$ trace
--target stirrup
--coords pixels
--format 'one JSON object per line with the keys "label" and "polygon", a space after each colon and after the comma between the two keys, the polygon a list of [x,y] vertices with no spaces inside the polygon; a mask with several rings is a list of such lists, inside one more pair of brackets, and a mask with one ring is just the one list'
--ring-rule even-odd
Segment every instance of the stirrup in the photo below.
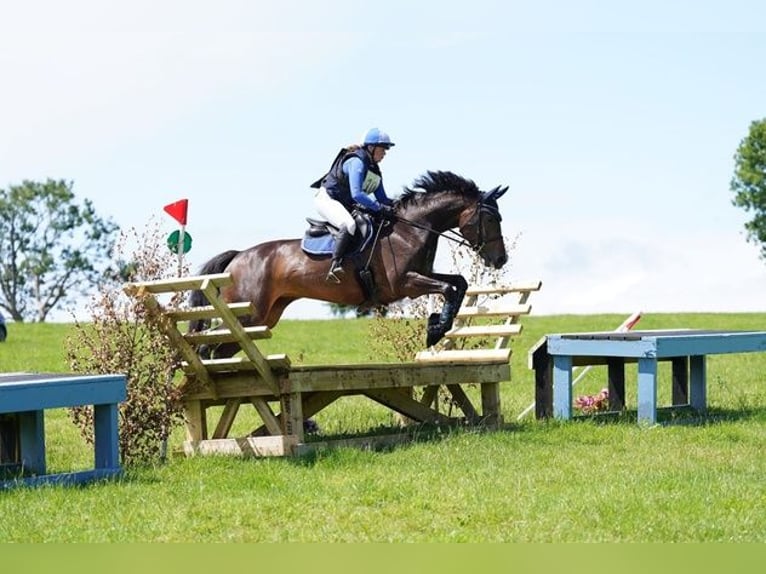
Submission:
{"label": "stirrup", "polygon": [[325,280],[334,282],[334,283],[338,284],[342,281],[337,275],[343,275],[345,272],[340,262],[332,265],[326,276]]}

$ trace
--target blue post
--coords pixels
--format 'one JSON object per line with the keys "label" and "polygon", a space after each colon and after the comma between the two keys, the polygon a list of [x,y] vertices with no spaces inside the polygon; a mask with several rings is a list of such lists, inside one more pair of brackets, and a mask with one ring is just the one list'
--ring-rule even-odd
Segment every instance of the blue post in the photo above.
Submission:
{"label": "blue post", "polygon": [[557,355],[553,357],[553,398],[554,418],[568,420],[572,418],[572,357]]}
{"label": "blue post", "polygon": [[638,403],[637,414],[638,422],[642,424],[653,425],[657,422],[656,408],[657,396],[657,358],[638,358]]}
{"label": "blue post", "polygon": [[706,355],[690,356],[690,406],[695,409],[698,413],[703,414],[706,412]]}

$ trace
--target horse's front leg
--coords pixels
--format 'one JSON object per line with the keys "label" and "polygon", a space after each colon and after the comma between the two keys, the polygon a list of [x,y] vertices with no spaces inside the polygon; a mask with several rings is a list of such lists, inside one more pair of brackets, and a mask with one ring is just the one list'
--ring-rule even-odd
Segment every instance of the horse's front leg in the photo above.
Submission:
{"label": "horse's front leg", "polygon": [[467,281],[460,275],[436,274],[428,276],[412,272],[407,272],[403,288],[404,296],[414,298],[427,294],[441,294],[444,298],[444,304],[440,313],[434,313],[428,318],[427,333],[427,346],[431,346],[437,343],[452,327],[454,319],[459,309],[468,286]]}

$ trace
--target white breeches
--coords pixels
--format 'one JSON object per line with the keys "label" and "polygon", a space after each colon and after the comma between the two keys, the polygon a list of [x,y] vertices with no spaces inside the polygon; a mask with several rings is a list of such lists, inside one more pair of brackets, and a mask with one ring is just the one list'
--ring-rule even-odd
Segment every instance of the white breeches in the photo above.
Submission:
{"label": "white breeches", "polygon": [[337,227],[346,226],[347,230],[353,235],[356,231],[356,224],[354,219],[342,204],[338,201],[333,199],[327,194],[326,190],[322,187],[316,193],[314,197],[315,206],[319,214],[330,223]]}

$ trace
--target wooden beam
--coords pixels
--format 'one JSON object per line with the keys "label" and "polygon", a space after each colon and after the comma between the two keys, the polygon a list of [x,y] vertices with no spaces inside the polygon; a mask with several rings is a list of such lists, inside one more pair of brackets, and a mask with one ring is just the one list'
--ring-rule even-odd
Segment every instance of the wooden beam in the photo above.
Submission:
{"label": "wooden beam", "polygon": [[187,290],[200,290],[203,283],[209,283],[218,288],[231,285],[233,281],[229,273],[222,273],[220,274],[214,274],[198,276],[192,276],[181,278],[172,278],[132,283],[127,284],[126,289],[131,288],[139,288],[151,293],[157,294],[162,293],[168,293]]}
{"label": "wooden beam", "polygon": [[279,392],[276,380],[265,358],[257,348],[251,339],[249,339],[244,331],[244,327],[229,309],[226,303],[220,299],[217,288],[212,281],[203,281],[200,288],[210,303],[217,309],[224,324],[237,338],[237,341],[248,358],[253,362],[256,369],[263,379],[272,389],[275,393]]}
{"label": "wooden beam", "polygon": [[485,306],[462,307],[455,317],[460,319],[472,317],[503,316],[526,315],[531,312],[531,305],[527,303],[523,304],[501,305],[491,307]]}
{"label": "wooden beam", "polygon": [[213,433],[212,439],[226,438],[229,432],[241,404],[242,400],[241,398],[233,398],[227,400],[218,423]]}
{"label": "wooden beam", "polygon": [[313,391],[356,391],[363,392],[369,389],[401,388],[426,385],[459,384],[468,381],[478,383],[510,380],[510,366],[507,360],[500,362],[451,362],[447,364],[416,363],[328,366],[317,366],[299,365],[291,368],[287,382],[287,388],[302,392]]}
{"label": "wooden beam", "polygon": [[[192,345],[206,344],[211,345],[223,343],[235,342],[238,338],[228,329],[220,328],[210,330],[192,333],[187,333],[183,335],[185,340]],[[251,340],[271,338],[272,334],[270,329],[265,326],[252,326],[244,328],[244,332],[248,335]]]}
{"label": "wooden beam", "polygon": [[298,443],[296,437],[281,435],[264,437],[251,437],[220,439],[211,439],[199,441],[185,441],[184,446],[184,451],[188,456],[201,455],[232,455],[262,457],[267,456],[289,456],[293,454]]}
{"label": "wooden beam", "polygon": [[265,427],[271,435],[278,435],[282,434],[282,428],[280,423],[268,403],[261,397],[251,397],[250,401],[253,405],[263,421]]}
{"label": "wooden beam", "polygon": [[521,324],[508,324],[506,325],[472,325],[458,326],[452,329],[443,336],[446,338],[481,337],[505,337],[519,334],[522,330]]}
{"label": "wooden beam", "polygon": [[513,283],[509,285],[502,286],[470,286],[466,292],[466,295],[497,294],[501,295],[509,293],[518,292],[539,291],[543,282],[539,281],[533,281]]}
{"label": "wooden beam", "polygon": [[408,417],[421,422],[444,423],[452,422],[450,418],[403,394],[397,389],[366,390],[362,393],[375,401]]}
{"label": "wooden beam", "polygon": [[425,363],[451,363],[456,362],[480,364],[490,362],[507,362],[510,360],[511,348],[502,348],[500,349],[455,349],[431,351],[420,351],[415,358],[416,362]]}
{"label": "wooden beam", "polygon": [[[185,309],[170,310],[165,313],[172,320],[178,322],[205,319],[214,319],[220,317],[216,308],[212,306],[202,306]],[[228,306],[230,311],[236,316],[245,316],[253,314],[253,305],[249,302],[241,302],[239,303],[230,303]]]}

